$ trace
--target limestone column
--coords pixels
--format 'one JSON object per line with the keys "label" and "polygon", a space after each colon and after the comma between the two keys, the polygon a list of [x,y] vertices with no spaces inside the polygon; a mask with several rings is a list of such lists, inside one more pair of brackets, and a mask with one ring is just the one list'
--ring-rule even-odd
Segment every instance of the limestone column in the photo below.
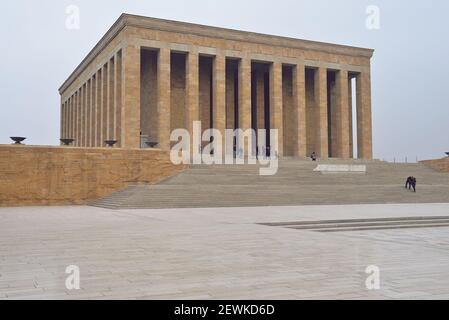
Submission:
{"label": "limestone column", "polygon": [[349,155],[351,159],[354,158],[353,137],[353,101],[352,97],[353,93],[352,88],[352,84],[351,77],[348,76],[348,98],[349,110],[348,115],[349,131],[348,136],[349,134]]}
{"label": "limestone column", "polygon": [[83,136],[84,132],[83,130],[83,126],[84,110],[83,112],[84,104],[84,98],[85,94],[84,85],[82,85],[80,89],[79,113],[78,117],[79,125],[78,123],[79,129],[78,133],[79,137],[79,147],[83,147]]}
{"label": "limestone column", "polygon": [[77,117],[76,121],[77,131],[77,146],[80,147],[81,147],[81,120],[82,102],[82,87],[80,87],[77,98]]}
{"label": "limestone column", "polygon": [[95,147],[95,132],[97,120],[97,77],[95,73],[92,78],[91,87],[91,99],[90,120],[90,145],[91,147]]}
{"label": "limestone column", "polygon": [[307,157],[307,141],[306,118],[306,101],[305,78],[305,66],[298,63],[293,69],[293,99],[296,121],[295,121],[297,130],[296,133],[297,144],[296,145],[296,156],[301,157]]}
{"label": "limestone column", "polygon": [[86,82],[83,87],[83,91],[82,114],[82,120],[81,118],[82,124],[82,146],[85,147],[86,147],[87,137],[87,129],[86,131],[87,125],[87,95],[87,89],[88,87]]}
{"label": "limestone column", "polygon": [[363,159],[372,159],[372,127],[371,104],[371,87],[370,72],[363,72],[358,75],[356,79],[357,101],[357,129],[358,151],[358,158]]}
{"label": "limestone column", "polygon": [[94,75],[91,79],[91,101],[90,120],[89,124],[90,130],[90,137],[89,146],[94,148],[95,144],[95,138],[96,110],[96,75]]}
{"label": "limestone column", "polygon": [[101,69],[97,71],[97,75],[96,79],[97,83],[96,106],[96,141],[95,146],[97,147],[101,147],[102,145],[102,69]]}
{"label": "limestone column", "polygon": [[73,114],[74,99],[75,95],[73,94],[71,97],[70,101],[69,116],[69,137],[70,139],[74,139],[73,128]]}
{"label": "limestone column", "polygon": [[81,110],[82,103],[81,105],[82,93],[82,87],[80,87],[77,94],[76,122],[76,136],[77,146],[80,147],[81,147]]}
{"label": "limestone column", "polygon": [[117,147],[122,147],[122,130],[121,126],[122,112],[122,57],[121,50],[115,54],[115,69],[114,73],[115,77],[114,81],[115,89],[114,88],[115,96],[115,100],[114,98],[115,104],[115,138],[117,141]]}
{"label": "limestone column", "polygon": [[121,120],[122,130],[122,142],[121,146],[125,148],[140,148],[140,80],[141,64],[140,60],[141,50],[139,45],[133,45],[131,44],[122,50],[122,66],[123,70],[122,77],[123,84],[122,85],[123,90],[122,95],[123,116]]}
{"label": "limestone column", "polygon": [[89,134],[89,130],[88,126],[89,122],[90,99],[90,80],[86,82],[86,87],[85,102],[84,113],[85,111],[84,120],[84,146],[87,147],[88,147]]}
{"label": "limestone column", "polygon": [[71,111],[72,97],[70,97],[68,101],[67,112],[67,126],[66,128],[67,138],[71,138],[71,131],[70,133],[71,125]]}
{"label": "limestone column", "polygon": [[[278,129],[278,155],[281,156],[283,155],[283,104],[282,81],[282,64],[279,62],[273,62],[270,67],[270,129]],[[273,145],[273,142],[270,143]]]}
{"label": "limestone column", "polygon": [[64,132],[64,104],[65,103],[61,102],[60,109],[60,138],[63,138]]}
{"label": "limestone column", "polygon": [[81,87],[80,94],[80,104],[79,123],[79,135],[80,147],[84,147],[84,120],[83,122],[85,115],[84,109],[85,103],[85,87],[84,83]]}
{"label": "limestone column", "polygon": [[74,93],[73,115],[73,122],[72,120],[73,126],[73,134],[72,138],[76,141],[74,141],[74,146],[78,146],[77,130],[77,126],[78,108],[78,91]]}
{"label": "limestone column", "polygon": [[[226,66],[226,57],[221,54],[217,54],[214,60],[213,65],[213,112],[212,110],[213,118],[213,128],[219,130],[222,136],[222,147],[224,142],[226,121]],[[223,154],[223,148],[216,150],[218,154]]]}
{"label": "limestone column", "polygon": [[90,84],[90,106],[89,121],[88,125],[89,127],[89,147],[93,147],[94,145],[95,125],[94,127],[95,119],[95,79],[94,75],[91,79]]}
{"label": "limestone column", "polygon": [[91,131],[91,123],[92,95],[92,81],[90,78],[87,83],[86,110],[86,147],[90,147]]}
{"label": "limestone column", "polygon": [[65,138],[66,120],[66,108],[67,102],[64,102],[61,106],[61,134],[61,138]]}
{"label": "limestone column", "polygon": [[107,63],[103,66],[102,77],[102,122],[101,127],[102,125],[102,131],[101,146],[105,147],[105,145],[104,141],[108,139],[108,73],[109,75],[108,68],[108,63]]}
{"label": "limestone column", "polygon": [[[189,131],[191,138],[193,137],[193,121],[200,121],[199,112],[199,56],[197,51],[192,51],[188,53],[186,64],[186,122],[185,126]],[[191,146],[194,147],[196,148],[198,146]]]}
{"label": "limestone column", "polygon": [[316,112],[315,115],[316,123],[314,124],[317,128],[317,137],[316,152],[321,159],[328,159],[328,121],[327,98],[327,69],[323,67],[319,67],[315,72],[315,108]]}
{"label": "limestone column", "polygon": [[79,142],[78,146],[81,147],[83,146],[83,132],[82,121],[83,117],[84,95],[84,86],[82,85],[80,89],[79,101],[79,105],[78,124],[78,138]]}
{"label": "limestone column", "polygon": [[65,121],[64,132],[65,138],[69,138],[69,114],[70,102],[70,98],[66,101],[65,108]]}
{"label": "limestone column", "polygon": [[66,102],[65,123],[66,121],[65,130],[65,138],[71,138],[69,137],[70,119],[70,103],[71,97],[69,97]]}
{"label": "limestone column", "polygon": [[74,122],[74,134],[75,144],[76,146],[80,146],[79,133],[79,126],[80,106],[80,101],[81,89],[82,88],[78,89],[76,93],[74,109],[75,109]]}
{"label": "limestone column", "polygon": [[[239,61],[238,72],[238,124],[237,128],[244,130],[251,129],[251,60],[245,57]],[[247,155],[248,151],[248,147],[246,143],[239,146],[244,150],[244,154]]]}
{"label": "limestone column", "polygon": [[348,85],[348,72],[345,70],[341,70],[336,73],[336,87],[337,125],[337,155],[339,158],[348,159],[350,156],[349,146],[350,148],[349,139],[349,108]]}
{"label": "limestone column", "polygon": [[170,122],[171,86],[170,75],[171,71],[170,67],[171,59],[171,53],[169,48],[161,48],[159,52],[158,63],[158,125],[159,145],[162,150],[170,151],[170,135],[171,127]]}
{"label": "limestone column", "polygon": [[67,113],[68,105],[68,100],[66,100],[66,101],[63,105],[63,123],[62,132],[63,138],[67,138],[67,121],[68,111]]}
{"label": "limestone column", "polygon": [[107,139],[115,140],[115,119],[116,115],[115,108],[116,107],[115,102],[115,86],[114,82],[115,74],[114,76],[115,68],[115,63],[114,58],[110,58],[108,65],[108,118]]}

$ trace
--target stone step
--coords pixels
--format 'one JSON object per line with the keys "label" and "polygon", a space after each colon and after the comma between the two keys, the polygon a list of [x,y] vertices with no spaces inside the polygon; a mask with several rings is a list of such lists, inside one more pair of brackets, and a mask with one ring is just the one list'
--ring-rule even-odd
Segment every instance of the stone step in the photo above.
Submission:
{"label": "stone step", "polygon": [[[449,174],[441,174],[420,164],[391,164],[380,162],[367,162],[367,175],[323,175],[312,170],[318,165],[310,161],[293,160],[280,160],[278,173],[274,176],[260,176],[258,172],[260,165],[211,165],[193,166],[185,171],[156,185],[132,185],[105,198],[92,202],[93,206],[105,207],[115,209],[149,208],[242,207],[320,204],[341,204],[362,203],[447,202],[449,198]],[[404,188],[405,178],[411,174],[418,178],[418,193],[412,193]],[[325,163],[363,163],[358,161],[335,161]]]}
{"label": "stone step", "polygon": [[389,226],[367,227],[362,227],[342,228],[330,229],[316,230],[314,231],[321,232],[339,232],[360,231],[384,230],[405,229],[427,228],[445,227],[449,227],[449,223],[443,223],[439,224],[435,224],[409,225],[403,225]]}
{"label": "stone step", "polygon": [[383,230],[392,229],[415,228],[442,227],[449,226],[449,217],[432,217],[427,217],[386,218],[370,219],[335,220],[308,221],[292,222],[270,223],[260,223],[263,225],[273,227],[281,227],[298,230],[303,230],[325,232],[339,232],[346,231],[369,230]]}

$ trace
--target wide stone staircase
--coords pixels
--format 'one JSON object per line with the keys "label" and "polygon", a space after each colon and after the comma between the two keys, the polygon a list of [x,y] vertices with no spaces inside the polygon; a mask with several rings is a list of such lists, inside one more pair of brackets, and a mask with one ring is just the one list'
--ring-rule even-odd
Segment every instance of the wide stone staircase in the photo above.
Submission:
{"label": "wide stone staircase", "polygon": [[[284,159],[279,161],[279,170],[275,176],[259,176],[259,165],[201,165],[193,166],[177,175],[155,185],[133,185],[90,204],[94,206],[115,209],[172,208],[241,207],[274,206],[356,204],[395,203],[438,203],[449,202],[449,174],[438,172],[422,164],[395,164],[378,161],[356,161],[330,160],[318,162],[294,159]],[[366,164],[367,174],[353,173],[323,174],[313,171],[318,164]],[[411,175],[417,178],[417,194],[404,188],[406,178]]]}

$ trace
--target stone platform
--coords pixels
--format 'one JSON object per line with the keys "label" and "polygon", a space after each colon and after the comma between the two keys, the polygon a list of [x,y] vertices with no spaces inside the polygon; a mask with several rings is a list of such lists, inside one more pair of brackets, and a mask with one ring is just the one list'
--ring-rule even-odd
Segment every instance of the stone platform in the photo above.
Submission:
{"label": "stone platform", "polygon": [[[291,159],[280,160],[278,173],[273,176],[259,176],[259,166],[253,165],[205,166],[195,166],[157,185],[134,185],[93,203],[91,205],[116,209],[145,208],[173,208],[240,207],[269,206],[336,204],[415,203],[436,203],[449,201],[449,174],[438,172],[422,164],[395,164],[378,161],[348,161],[330,160],[319,162]],[[349,166],[366,166],[367,170],[366,174],[348,174],[324,175],[313,171],[318,164],[332,166],[338,165]],[[406,178],[411,175],[415,176],[418,182],[417,193],[411,192],[404,187]]]}
{"label": "stone platform", "polygon": [[[302,225],[309,221],[350,220],[384,221],[409,217],[408,221],[431,220],[437,216],[449,220],[449,204],[397,204],[393,205],[373,205],[240,208],[114,210],[83,206],[26,208],[0,208],[0,299],[449,299],[449,227],[405,228],[328,232],[263,225],[267,223],[278,223]],[[80,290],[68,291],[65,286],[67,275],[65,271],[70,264],[80,268]],[[368,290],[365,284],[368,275],[364,270],[373,264],[380,269],[380,290]]]}

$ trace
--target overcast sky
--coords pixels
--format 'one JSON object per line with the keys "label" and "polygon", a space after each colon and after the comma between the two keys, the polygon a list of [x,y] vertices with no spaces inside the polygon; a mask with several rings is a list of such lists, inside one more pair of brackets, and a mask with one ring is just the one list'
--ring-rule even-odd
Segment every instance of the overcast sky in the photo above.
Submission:
{"label": "overcast sky", "polygon": [[[403,159],[406,155],[409,159],[441,158],[449,148],[449,12],[449,0],[417,0],[269,0],[228,0],[224,1],[182,0],[171,1],[165,0],[97,0],[93,1],[29,0],[1,1],[0,34],[1,38],[0,67],[0,143],[10,143],[9,136],[26,136],[28,144],[58,144],[59,134],[59,100],[58,88],[115,21],[122,12],[298,38],[372,48],[376,50],[372,63],[373,127],[374,157],[382,159]],[[66,25],[66,7],[76,5],[80,10],[80,30],[67,30]],[[367,9],[371,4],[379,7],[380,29],[370,29],[366,27]]]}

